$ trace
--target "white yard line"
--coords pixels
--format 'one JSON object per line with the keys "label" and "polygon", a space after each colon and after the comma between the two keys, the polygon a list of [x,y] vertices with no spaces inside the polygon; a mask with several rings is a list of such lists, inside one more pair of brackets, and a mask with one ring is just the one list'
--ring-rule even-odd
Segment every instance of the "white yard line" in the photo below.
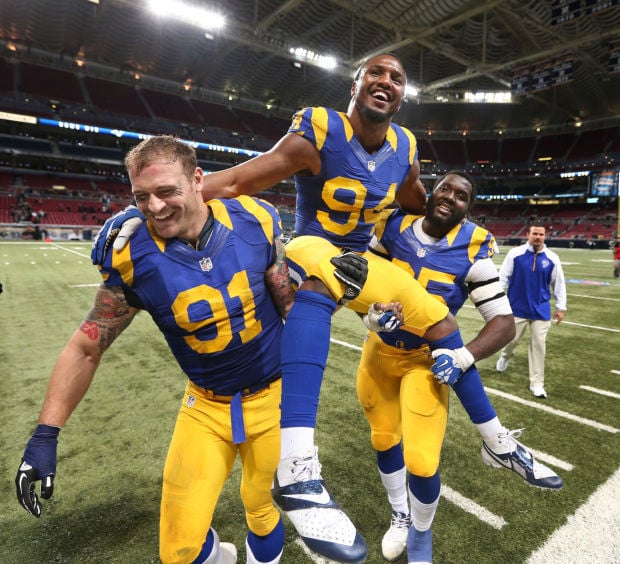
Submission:
{"label": "white yard line", "polygon": [[555,531],[527,560],[525,564],[585,563],[608,564],[617,564],[620,560],[620,514],[617,503],[620,498],[620,468],[605,483],[601,485],[575,513],[567,518],[567,523]]}
{"label": "white yard line", "polygon": [[495,395],[535,409],[549,413],[600,430],[606,431],[614,434],[620,431],[619,429],[592,420],[577,416],[567,412],[550,407],[534,401],[526,400],[514,395],[498,390],[484,386],[487,394]]}
{"label": "white yard line", "polygon": [[488,525],[498,530],[504,527],[507,523],[502,517],[494,514],[485,508],[442,483],[441,488],[441,495],[446,499],[457,506],[464,511],[473,515]]}
{"label": "white yard line", "polygon": [[610,328],[598,326],[589,325],[585,324],[577,323],[569,321],[563,320],[561,325],[569,325],[598,330],[603,331],[613,332],[616,333],[620,333],[620,329]]}
{"label": "white yard line", "polygon": [[580,385],[579,388],[590,392],[609,397],[617,399],[620,399],[620,394],[615,393],[610,391],[604,390],[597,388],[589,386],[584,385]]}
{"label": "white yard line", "polygon": [[620,300],[619,298],[615,298],[596,296],[584,295],[582,294],[568,293],[567,296],[576,297],[580,297],[584,298],[601,300],[606,301],[610,301],[619,302]]}

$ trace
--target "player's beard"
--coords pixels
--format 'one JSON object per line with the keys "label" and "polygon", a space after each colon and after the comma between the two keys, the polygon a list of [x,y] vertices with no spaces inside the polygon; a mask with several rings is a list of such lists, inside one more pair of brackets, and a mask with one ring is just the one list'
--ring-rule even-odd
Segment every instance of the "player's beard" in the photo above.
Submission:
{"label": "player's beard", "polygon": [[395,112],[383,112],[373,109],[358,100],[357,99],[356,103],[358,110],[363,117],[374,123],[378,124],[388,122],[390,121]]}

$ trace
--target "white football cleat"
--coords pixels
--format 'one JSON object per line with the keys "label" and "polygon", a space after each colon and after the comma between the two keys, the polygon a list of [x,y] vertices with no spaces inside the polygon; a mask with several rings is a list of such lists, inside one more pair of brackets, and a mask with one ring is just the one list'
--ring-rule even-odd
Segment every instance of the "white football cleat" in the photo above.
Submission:
{"label": "white football cleat", "polygon": [[382,542],[382,553],[384,558],[389,561],[393,561],[398,559],[405,549],[407,542],[408,534],[411,522],[410,515],[402,512],[392,511],[390,527],[383,537]]}
{"label": "white football cleat", "polygon": [[357,531],[355,526],[340,508],[327,488],[321,476],[321,468],[316,447],[298,455],[281,460],[277,469],[272,490],[272,496],[275,502],[291,521],[303,541],[312,552],[331,560],[344,563],[358,564],[365,561],[368,551],[364,538]]}
{"label": "white football cleat", "polygon": [[220,542],[219,548],[220,552],[219,553],[218,564],[236,564],[237,560],[237,551],[236,546],[232,543],[224,542]]}
{"label": "white football cleat", "polygon": [[484,463],[496,468],[506,468],[512,470],[531,485],[542,488],[553,489],[561,489],[564,481],[551,469],[536,460],[531,452],[522,444],[515,439],[521,435],[523,428],[511,431],[507,430],[488,440],[496,443],[493,449],[487,444],[487,440],[483,441],[481,452],[482,459]]}
{"label": "white football cleat", "polygon": [[505,359],[500,355],[496,364],[496,371],[499,372],[504,372],[507,368],[509,363],[509,359]]}

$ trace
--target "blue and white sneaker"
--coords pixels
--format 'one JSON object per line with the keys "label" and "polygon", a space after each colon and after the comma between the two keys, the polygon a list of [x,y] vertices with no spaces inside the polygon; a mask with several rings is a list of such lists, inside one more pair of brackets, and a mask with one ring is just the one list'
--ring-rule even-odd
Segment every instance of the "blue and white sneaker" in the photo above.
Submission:
{"label": "blue and white sneaker", "polygon": [[432,533],[431,528],[423,532],[417,531],[412,525],[409,529],[407,544],[407,550],[408,564],[432,564]]}
{"label": "blue and white sneaker", "polygon": [[[485,439],[482,444],[481,455],[484,463],[496,468],[506,468],[512,470],[532,486],[550,489],[561,489],[564,481],[551,469],[536,460],[528,448],[515,439],[522,434],[523,428],[511,431],[506,430],[491,439]],[[489,445],[487,441],[494,444]]]}
{"label": "blue and white sneaker", "polygon": [[272,496],[275,502],[291,521],[306,546],[314,553],[331,560],[342,563],[361,564],[366,560],[368,549],[364,538],[357,531],[355,526],[340,508],[327,488],[321,476],[321,468],[316,447],[304,453],[281,460],[277,470],[272,491]]}

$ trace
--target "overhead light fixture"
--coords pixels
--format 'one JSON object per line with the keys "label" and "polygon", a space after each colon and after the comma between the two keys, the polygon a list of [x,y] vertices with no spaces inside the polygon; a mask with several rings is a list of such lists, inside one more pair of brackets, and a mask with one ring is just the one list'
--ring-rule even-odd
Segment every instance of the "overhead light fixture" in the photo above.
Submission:
{"label": "overhead light fixture", "polygon": [[405,96],[408,97],[417,97],[419,93],[419,92],[418,88],[412,85],[407,85],[405,91]]}
{"label": "overhead light fixture", "polygon": [[222,29],[226,25],[226,20],[224,16],[214,11],[201,8],[176,0],[149,0],[148,4],[150,9],[156,14],[163,17],[170,17],[198,27],[204,30],[215,31]]}
{"label": "overhead light fixture", "polygon": [[300,47],[295,48],[290,48],[289,53],[295,57],[299,61],[306,62],[327,70],[334,70],[338,65],[337,59],[332,56],[320,54],[311,50]]}
{"label": "overhead light fixture", "polygon": [[463,97],[466,102],[475,103],[512,103],[512,95],[510,91],[479,91],[477,92],[465,92]]}

